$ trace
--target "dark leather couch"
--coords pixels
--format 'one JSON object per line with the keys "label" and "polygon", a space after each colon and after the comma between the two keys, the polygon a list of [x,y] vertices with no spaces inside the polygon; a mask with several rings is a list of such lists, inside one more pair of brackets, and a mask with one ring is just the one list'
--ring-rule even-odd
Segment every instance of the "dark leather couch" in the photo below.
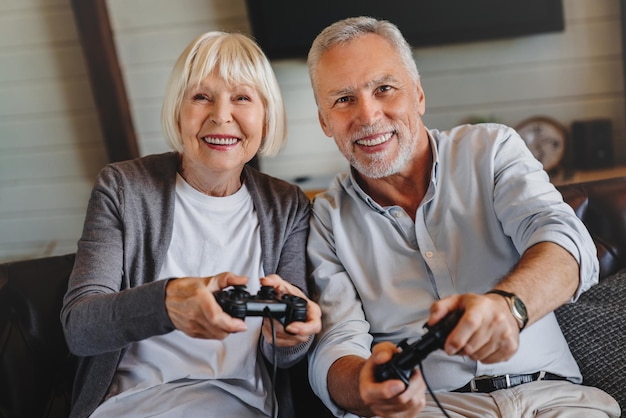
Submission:
{"label": "dark leather couch", "polygon": [[[76,362],[66,347],[59,319],[60,308],[73,262],[73,254],[9,263],[0,265],[0,390],[0,418],[68,417],[71,389]],[[626,280],[626,255],[626,177],[559,187],[564,197],[588,227],[596,244],[601,267],[601,283],[585,293],[579,302],[559,308],[557,315],[574,355],[581,367],[586,383],[602,388],[616,397],[626,412],[626,362],[623,355],[625,344],[622,329],[626,316],[623,304]],[[312,398],[304,370],[300,368],[290,377],[296,416],[323,416],[324,412],[316,398]]]}

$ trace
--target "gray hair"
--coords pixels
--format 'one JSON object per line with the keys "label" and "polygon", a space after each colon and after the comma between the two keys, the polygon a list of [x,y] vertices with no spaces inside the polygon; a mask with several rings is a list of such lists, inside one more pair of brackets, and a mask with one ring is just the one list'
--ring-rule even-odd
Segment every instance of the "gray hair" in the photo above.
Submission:
{"label": "gray hair", "polygon": [[419,81],[419,73],[412,53],[412,49],[400,31],[397,26],[385,20],[378,20],[374,18],[365,16],[348,18],[338,21],[327,27],[316,37],[308,54],[307,60],[310,79],[312,84],[316,102],[318,101],[316,87],[318,79],[317,74],[318,65],[322,55],[328,50],[338,44],[345,44],[358,37],[367,34],[376,34],[387,40],[398,53],[402,61],[415,81]]}
{"label": "gray hair", "polygon": [[183,147],[179,124],[180,110],[185,93],[193,86],[197,86],[201,81],[214,71],[228,84],[244,83],[254,86],[264,102],[266,135],[262,140],[259,155],[273,156],[283,147],[287,139],[287,131],[286,112],[279,86],[272,68],[267,58],[256,42],[244,34],[213,31],[199,36],[190,43],[180,55],[172,70],[166,89],[161,112],[161,121],[166,140],[171,147],[179,152],[183,152]]}

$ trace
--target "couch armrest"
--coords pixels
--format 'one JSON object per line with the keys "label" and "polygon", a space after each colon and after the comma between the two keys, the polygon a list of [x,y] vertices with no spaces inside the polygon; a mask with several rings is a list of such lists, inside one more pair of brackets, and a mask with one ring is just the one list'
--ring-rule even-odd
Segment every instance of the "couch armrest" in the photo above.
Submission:
{"label": "couch armrest", "polygon": [[590,232],[597,249],[600,266],[600,278],[603,279],[626,267],[626,177],[564,185],[557,187],[562,194],[565,201],[571,206]]}

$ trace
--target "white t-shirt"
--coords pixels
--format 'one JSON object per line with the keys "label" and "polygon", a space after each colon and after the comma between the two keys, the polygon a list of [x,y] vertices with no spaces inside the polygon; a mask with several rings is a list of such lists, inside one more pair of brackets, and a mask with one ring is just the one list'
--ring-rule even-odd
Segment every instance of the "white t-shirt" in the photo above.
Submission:
{"label": "white t-shirt", "polygon": [[[131,344],[120,362],[105,402],[100,405],[92,417],[130,416],[187,417],[195,416],[228,417],[254,417],[270,415],[273,396],[268,376],[257,349],[262,321],[261,317],[250,317],[245,319],[249,329],[242,333],[232,334],[223,340],[209,340],[192,338],[177,330],[167,334],[153,337]],[[263,276],[259,224],[253,204],[245,185],[234,194],[226,197],[213,197],[200,193],[178,176],[176,188],[175,215],[172,238],[160,278],[209,276],[228,271],[248,277],[247,290],[254,295],[260,287],[259,278]]]}

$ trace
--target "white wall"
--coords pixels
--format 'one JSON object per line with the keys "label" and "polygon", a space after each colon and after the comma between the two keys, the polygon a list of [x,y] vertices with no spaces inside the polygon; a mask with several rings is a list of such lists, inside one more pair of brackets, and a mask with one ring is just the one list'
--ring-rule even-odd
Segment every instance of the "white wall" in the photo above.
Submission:
{"label": "white wall", "polygon": [[[568,128],[572,121],[603,117],[613,119],[617,161],[626,163],[625,116],[623,89],[621,38],[618,0],[564,0],[566,31],[495,41],[417,49],[415,53],[427,99],[426,124],[444,130],[472,117],[489,118],[514,126],[531,115],[548,115],[558,120]],[[217,29],[249,31],[244,0],[186,0],[175,3],[167,0],[108,0],[111,16],[134,115],[142,152],[149,153],[166,149],[159,129],[158,112],[164,84],[174,60],[187,42],[202,31]],[[317,175],[345,169],[347,165],[337,151],[333,141],[324,137],[319,127],[304,60],[281,60],[273,63],[287,104],[289,121],[289,143],[279,156],[261,161],[264,170],[274,175],[289,179],[303,175]]]}
{"label": "white wall", "polygon": [[1,0],[0,5],[0,260],[27,258],[75,251],[93,179],[107,158],[73,18],[68,0]]}
{"label": "white wall", "polygon": [[[80,233],[90,188],[96,173],[107,161],[68,0],[3,0],[0,4],[0,261],[73,251]],[[427,99],[426,123],[429,127],[445,129],[473,117],[491,118],[513,126],[531,115],[549,115],[569,127],[571,121],[603,117],[613,120],[616,160],[626,164],[626,132],[619,9],[619,0],[564,0],[566,27],[565,32],[451,46],[417,49],[415,53]],[[244,0],[107,0],[141,153],[146,154],[168,150],[160,131],[159,110],[166,79],[177,56],[187,43],[198,34],[213,29],[249,31]],[[319,127],[304,60],[281,60],[273,63],[287,104],[289,123],[289,144],[278,157],[261,161],[263,171],[288,179],[298,176],[327,174],[345,169],[346,165],[331,139],[325,138]]]}

